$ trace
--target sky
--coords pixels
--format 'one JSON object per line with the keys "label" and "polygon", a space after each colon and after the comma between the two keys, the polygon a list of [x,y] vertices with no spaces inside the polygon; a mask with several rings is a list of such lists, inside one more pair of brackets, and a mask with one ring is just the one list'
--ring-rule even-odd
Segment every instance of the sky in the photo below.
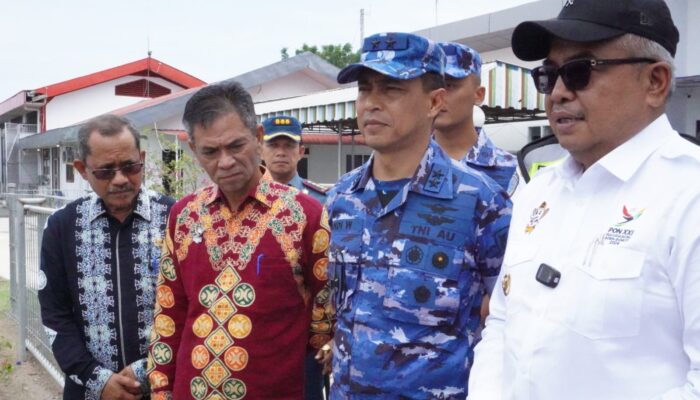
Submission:
{"label": "sky", "polygon": [[360,42],[360,10],[364,9],[364,35],[388,31],[414,31],[512,7],[535,0],[303,0],[288,1],[256,0],[122,0],[109,2],[96,0],[0,0],[3,21],[0,25],[0,102],[23,90],[37,88],[131,62],[146,57],[149,47],[153,57],[207,82],[214,82],[235,76],[280,60],[280,50],[286,46],[291,54],[305,43],[315,45],[350,43],[357,49]]}

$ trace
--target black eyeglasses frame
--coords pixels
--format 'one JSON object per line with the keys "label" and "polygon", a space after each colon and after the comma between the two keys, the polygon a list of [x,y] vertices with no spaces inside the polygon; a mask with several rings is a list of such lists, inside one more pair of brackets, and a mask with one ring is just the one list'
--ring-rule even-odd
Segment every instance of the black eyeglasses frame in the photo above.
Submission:
{"label": "black eyeglasses frame", "polygon": [[[551,94],[559,77],[561,77],[564,84],[568,90],[573,91],[583,90],[589,85],[592,72],[596,67],[644,63],[656,63],[658,60],[642,57],[631,57],[633,58],[611,59],[578,59],[567,62],[559,67],[548,65],[543,65],[532,69],[530,73],[532,77],[537,91],[547,95]],[[573,68],[584,68],[577,71]],[[579,72],[578,76],[572,71]],[[543,78],[548,78],[545,80],[540,80]]]}

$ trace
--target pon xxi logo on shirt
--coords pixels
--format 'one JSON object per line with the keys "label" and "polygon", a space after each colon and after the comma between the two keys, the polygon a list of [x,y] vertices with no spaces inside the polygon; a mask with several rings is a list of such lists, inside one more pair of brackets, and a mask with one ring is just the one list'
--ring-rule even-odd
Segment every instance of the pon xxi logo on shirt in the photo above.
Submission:
{"label": "pon xxi logo on shirt", "polygon": [[629,207],[623,205],[622,214],[623,219],[619,222],[609,227],[603,238],[604,243],[612,245],[617,245],[629,241],[636,230],[631,229],[627,224],[640,218],[646,209],[642,208],[640,209]]}

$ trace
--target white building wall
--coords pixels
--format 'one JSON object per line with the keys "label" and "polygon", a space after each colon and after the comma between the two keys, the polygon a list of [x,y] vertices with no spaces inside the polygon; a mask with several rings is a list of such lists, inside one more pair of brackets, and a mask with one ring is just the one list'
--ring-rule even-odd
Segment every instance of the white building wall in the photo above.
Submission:
{"label": "white building wall", "polygon": [[338,150],[337,145],[306,145],[309,149],[308,166],[308,178],[314,182],[327,184],[336,182],[338,178],[346,173],[346,156],[350,154],[361,155],[371,155],[371,149],[366,146],[355,144],[353,153],[351,144],[344,144],[341,149],[341,169],[339,175],[338,164]]}
{"label": "white building wall", "polygon": [[73,182],[67,182],[67,173],[68,163],[72,164],[72,160],[65,158],[66,147],[72,147],[74,156],[77,157],[78,153],[77,144],[69,146],[61,146],[59,155],[60,159],[60,190],[65,197],[74,198],[78,198],[92,191],[89,184],[74,167],[73,170]]}
{"label": "white building wall", "polygon": [[488,124],[483,128],[489,138],[493,141],[495,145],[505,150],[515,154],[530,141],[529,130],[530,127],[544,127],[549,125],[547,120],[532,121],[515,123],[506,123]]}
{"label": "white building wall", "polygon": [[[145,100],[145,98],[126,96],[116,96],[114,92],[117,85],[145,78],[144,76],[127,76],[55,97],[46,106],[46,130],[68,126],[107,112]],[[151,81],[176,92],[183,90],[183,88],[163,79],[150,77]]]}
{"label": "white building wall", "polygon": [[161,129],[176,130],[184,130],[184,126],[182,123],[182,114],[178,114],[171,117],[162,120],[157,122],[154,126],[147,126],[141,127],[141,130],[153,128]]}

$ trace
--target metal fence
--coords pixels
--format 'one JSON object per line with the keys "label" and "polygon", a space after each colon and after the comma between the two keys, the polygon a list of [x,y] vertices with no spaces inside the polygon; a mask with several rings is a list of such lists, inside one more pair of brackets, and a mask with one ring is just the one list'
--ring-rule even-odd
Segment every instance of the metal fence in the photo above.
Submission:
{"label": "metal fence", "polygon": [[27,349],[34,356],[59,384],[63,386],[63,376],[53,356],[48,338],[41,321],[40,307],[37,294],[39,283],[39,263],[42,235],[47,219],[55,210],[70,200],[58,197],[31,197],[15,194],[5,194],[9,213],[10,243],[10,280],[11,284],[10,299],[10,314],[18,323],[17,357],[21,360],[25,360]]}

